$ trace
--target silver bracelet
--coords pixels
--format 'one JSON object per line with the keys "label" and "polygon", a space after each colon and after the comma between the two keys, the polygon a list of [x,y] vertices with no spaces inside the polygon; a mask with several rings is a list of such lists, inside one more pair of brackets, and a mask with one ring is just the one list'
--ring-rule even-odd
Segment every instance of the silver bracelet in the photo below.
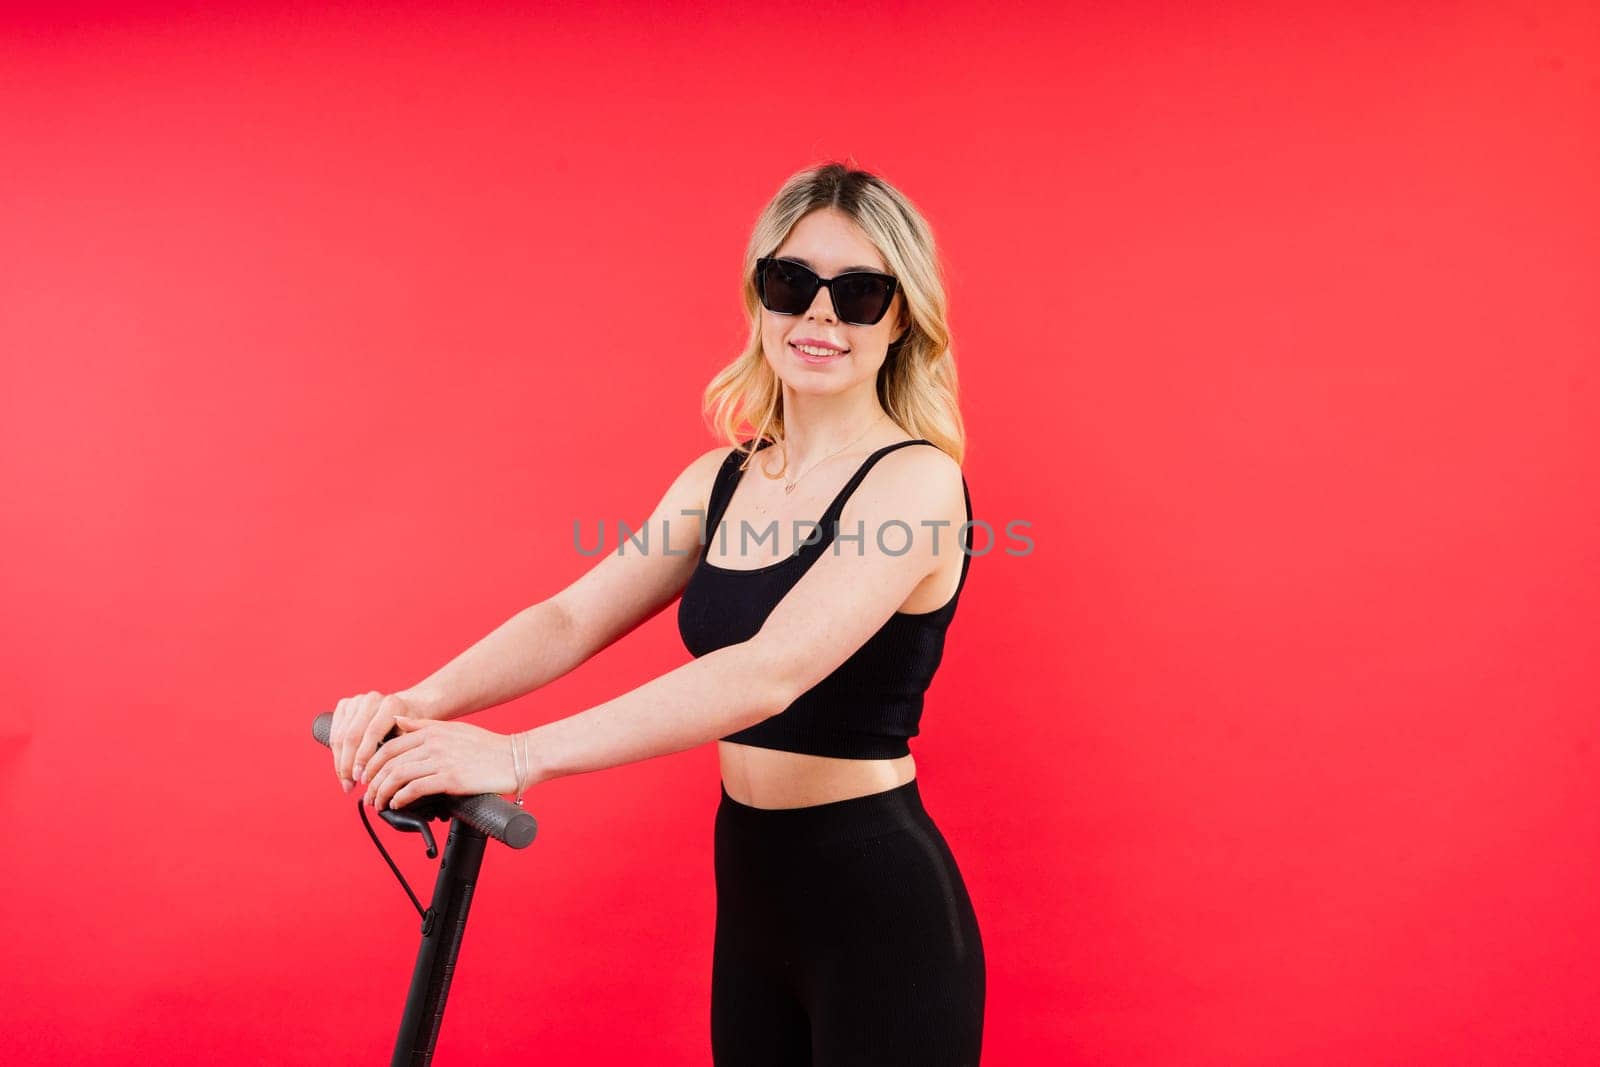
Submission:
{"label": "silver bracelet", "polygon": [[526,786],[526,778],[531,772],[531,761],[526,747],[527,737],[527,731],[517,735],[523,744],[522,763],[524,770],[524,778],[519,779],[519,790],[516,802],[517,806],[522,806],[522,796]]}
{"label": "silver bracelet", "polygon": [[521,785],[523,778],[519,764],[516,740],[517,735],[513,734],[510,739],[513,761],[516,796],[515,804],[522,806],[522,789]]}

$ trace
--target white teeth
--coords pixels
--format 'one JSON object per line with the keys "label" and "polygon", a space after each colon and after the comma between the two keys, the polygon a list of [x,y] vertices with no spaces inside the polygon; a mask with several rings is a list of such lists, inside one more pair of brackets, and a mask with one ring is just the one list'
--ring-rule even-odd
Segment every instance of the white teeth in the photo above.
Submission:
{"label": "white teeth", "polygon": [[839,354],[837,350],[798,344],[794,346],[799,350],[808,354],[819,356],[827,356]]}

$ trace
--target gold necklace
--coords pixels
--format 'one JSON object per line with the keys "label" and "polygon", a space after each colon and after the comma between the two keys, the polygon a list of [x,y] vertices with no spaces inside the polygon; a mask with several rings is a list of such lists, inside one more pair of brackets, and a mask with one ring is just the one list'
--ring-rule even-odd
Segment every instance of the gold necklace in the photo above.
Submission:
{"label": "gold necklace", "polygon": [[858,442],[886,416],[886,412],[880,414],[879,418],[869,425],[863,433],[850,442],[814,463],[804,472],[791,481],[786,481],[784,488],[786,494],[792,492],[799,480],[809,473],[828,459],[832,458]]}

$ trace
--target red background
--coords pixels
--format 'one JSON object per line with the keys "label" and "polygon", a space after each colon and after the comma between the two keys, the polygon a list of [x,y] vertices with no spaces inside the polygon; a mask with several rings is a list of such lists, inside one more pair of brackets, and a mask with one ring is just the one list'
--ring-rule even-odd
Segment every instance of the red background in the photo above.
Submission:
{"label": "red background", "polygon": [[[11,5],[0,19],[0,453],[4,482],[0,704],[8,1059],[44,1063],[386,1063],[419,931],[308,725],[343,694],[407,686],[592,563],[572,549],[573,521],[639,522],[681,466],[712,442],[697,413],[701,387],[743,339],[736,269],[757,210],[793,170],[846,155],[902,186],[933,222],[947,261],[977,517],[1031,522],[1034,552],[976,559],[914,749],[926,803],[957,854],[980,917],[990,971],[985,1064],[1562,1064],[1591,1057],[1600,974],[1595,732],[1600,688],[1600,380],[1600,17],[1592,4],[1123,5],[1045,12],[826,2],[766,9],[652,4],[525,11],[464,5]],[[716,752],[711,747],[547,784],[529,798],[542,832],[525,853],[491,846],[439,1044],[439,1063],[707,1063]],[[563,681],[472,721],[520,730],[613,697],[686,660],[669,610]],[[379,830],[419,893],[433,884],[417,838]]]}

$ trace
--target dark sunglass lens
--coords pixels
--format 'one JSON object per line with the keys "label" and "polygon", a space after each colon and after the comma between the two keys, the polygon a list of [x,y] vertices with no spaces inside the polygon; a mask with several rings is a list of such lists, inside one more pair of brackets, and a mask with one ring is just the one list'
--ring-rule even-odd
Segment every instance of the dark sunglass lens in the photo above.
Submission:
{"label": "dark sunglass lens", "polygon": [[776,313],[789,314],[800,314],[809,308],[815,296],[818,279],[814,273],[799,265],[779,260],[769,260],[762,274],[762,293],[765,306]]}
{"label": "dark sunglass lens", "polygon": [[848,274],[838,278],[831,287],[838,315],[846,321],[857,324],[875,324],[886,311],[889,299],[889,285],[883,277],[865,274]]}

